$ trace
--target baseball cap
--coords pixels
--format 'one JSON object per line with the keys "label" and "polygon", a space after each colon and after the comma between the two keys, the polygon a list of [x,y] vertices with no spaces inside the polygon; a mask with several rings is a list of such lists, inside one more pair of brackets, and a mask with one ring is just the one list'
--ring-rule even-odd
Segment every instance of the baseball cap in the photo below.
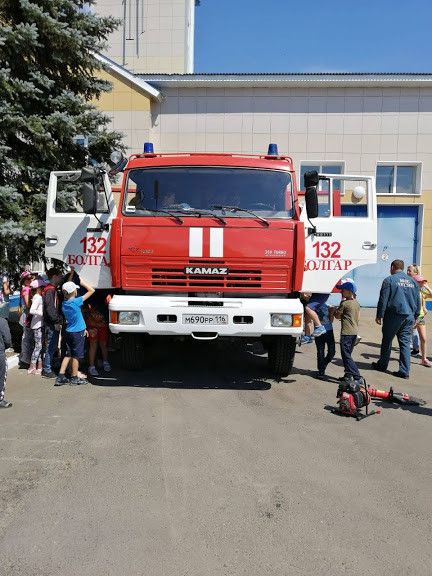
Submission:
{"label": "baseball cap", "polygon": [[20,276],[20,280],[22,280],[26,278],[32,277],[32,273],[29,271],[26,270],[22,272]]}
{"label": "baseball cap", "polygon": [[357,290],[357,288],[353,281],[345,281],[339,286],[340,290],[347,290],[353,293],[354,294],[356,294]]}
{"label": "baseball cap", "polygon": [[427,279],[423,276],[419,274],[418,275],[414,275],[413,278],[416,282],[420,283],[425,282],[427,282]]}
{"label": "baseball cap", "polygon": [[38,288],[46,285],[46,283],[42,278],[38,277],[30,283],[30,287],[33,288]]}
{"label": "baseball cap", "polygon": [[340,290],[343,283],[350,282],[354,283],[354,282],[353,278],[347,277],[348,278],[343,278],[338,281],[335,287],[336,289]]}
{"label": "baseball cap", "polygon": [[73,293],[74,291],[79,289],[81,287],[70,281],[68,282],[67,282],[62,286],[62,290],[69,294]]}

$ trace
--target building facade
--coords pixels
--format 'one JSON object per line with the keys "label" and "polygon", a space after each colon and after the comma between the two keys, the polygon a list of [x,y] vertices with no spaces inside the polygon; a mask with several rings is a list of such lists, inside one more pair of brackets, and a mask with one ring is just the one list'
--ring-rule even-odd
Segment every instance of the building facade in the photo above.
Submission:
{"label": "building facade", "polygon": [[170,73],[189,73],[193,71],[194,37],[194,12],[195,0],[98,0],[96,4],[96,12],[104,16],[113,16],[121,20],[121,25],[111,36],[107,55],[112,61],[125,67],[135,73],[161,72]]}
{"label": "building facade", "polygon": [[[379,226],[379,260],[377,265],[360,269],[353,274],[362,292],[360,299],[364,305],[375,305],[380,281],[387,274],[392,258],[403,258],[407,263],[420,262],[425,277],[432,276],[432,74],[192,74],[191,54],[185,47],[193,45],[185,40],[183,68],[179,71],[174,60],[132,60],[122,67],[123,57],[117,50],[124,38],[117,36],[110,53],[113,60],[101,56],[107,65],[105,77],[113,82],[113,91],[101,97],[98,106],[110,115],[113,128],[124,133],[126,146],[131,153],[141,151],[144,141],[153,141],[157,152],[225,152],[247,154],[264,154],[270,142],[278,143],[280,154],[292,156],[300,185],[304,170],[315,169],[321,172],[372,175],[377,179]],[[183,31],[186,38],[193,28],[193,3],[186,0],[146,1],[147,8],[157,3],[161,24],[161,7],[173,16],[183,11]],[[342,212],[353,216],[361,210],[348,193],[342,196]],[[100,0],[98,6],[108,6],[111,0]]]}

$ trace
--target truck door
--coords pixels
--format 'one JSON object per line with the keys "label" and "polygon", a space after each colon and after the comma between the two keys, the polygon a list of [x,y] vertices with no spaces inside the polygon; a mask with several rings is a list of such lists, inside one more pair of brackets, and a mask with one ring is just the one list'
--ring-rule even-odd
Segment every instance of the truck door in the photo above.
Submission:
{"label": "truck door", "polygon": [[[362,265],[375,263],[377,259],[377,212],[375,182],[373,177],[343,175],[320,174],[320,184],[318,188],[319,216],[311,221],[308,220],[305,208],[302,209],[301,217],[305,227],[305,266],[302,291],[330,293],[338,281],[343,277],[349,276],[350,271]],[[343,205],[353,203],[359,206],[355,216],[344,216]],[[335,207],[333,190],[337,187],[341,193],[341,212]]]}
{"label": "truck door", "polygon": [[84,213],[82,199],[80,195],[80,183],[79,178],[82,171],[59,171],[51,172],[47,198],[45,252],[47,258],[53,258],[75,267],[78,274],[83,276],[90,284],[97,288],[108,288],[112,286],[109,262],[109,249],[111,221],[116,214],[116,207],[107,173],[103,175],[103,182],[97,192],[97,211],[96,215]]}

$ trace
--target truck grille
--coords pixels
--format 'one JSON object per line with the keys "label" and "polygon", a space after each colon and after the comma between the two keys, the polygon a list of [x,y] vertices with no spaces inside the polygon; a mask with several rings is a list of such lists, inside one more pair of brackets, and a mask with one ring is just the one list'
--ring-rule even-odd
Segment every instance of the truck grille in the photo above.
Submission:
{"label": "truck grille", "polygon": [[[180,262],[147,262],[138,263],[135,259],[125,263],[124,271],[125,288],[143,289],[152,287],[161,290],[178,289],[182,291],[191,291],[211,289],[230,291],[258,290],[275,291],[286,291],[288,276],[286,268],[276,267],[270,263],[263,266],[255,266],[249,262],[245,263],[219,260],[204,261],[200,260],[191,260]],[[201,267],[227,267],[230,272],[225,275],[205,275],[186,274],[184,270],[186,266]],[[292,263],[284,261],[285,266]]]}

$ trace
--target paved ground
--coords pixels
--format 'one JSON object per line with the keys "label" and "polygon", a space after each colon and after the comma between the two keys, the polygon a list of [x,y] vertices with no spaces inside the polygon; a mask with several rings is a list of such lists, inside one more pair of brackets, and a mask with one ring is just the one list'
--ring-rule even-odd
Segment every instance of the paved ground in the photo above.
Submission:
{"label": "paved ground", "polygon": [[[355,353],[370,383],[407,391],[428,400],[428,406],[406,409],[383,405],[382,414],[361,422],[332,415],[325,407],[335,401],[336,385],[313,380],[308,373],[315,365],[315,346],[303,346],[297,355],[295,375],[278,384],[266,378],[265,359],[248,348],[180,343],[161,353],[156,365],[141,374],[118,373],[89,387],[54,389],[51,384],[12,369],[7,392],[15,407],[0,412],[0,572],[2,576],[91,576],[342,575],[432,575],[431,525],[432,499],[432,452],[431,448],[432,372],[415,364],[410,382],[365,370],[378,353],[379,329],[369,322],[372,313],[363,313],[362,341]],[[342,367],[333,364],[329,373],[340,376]]]}

